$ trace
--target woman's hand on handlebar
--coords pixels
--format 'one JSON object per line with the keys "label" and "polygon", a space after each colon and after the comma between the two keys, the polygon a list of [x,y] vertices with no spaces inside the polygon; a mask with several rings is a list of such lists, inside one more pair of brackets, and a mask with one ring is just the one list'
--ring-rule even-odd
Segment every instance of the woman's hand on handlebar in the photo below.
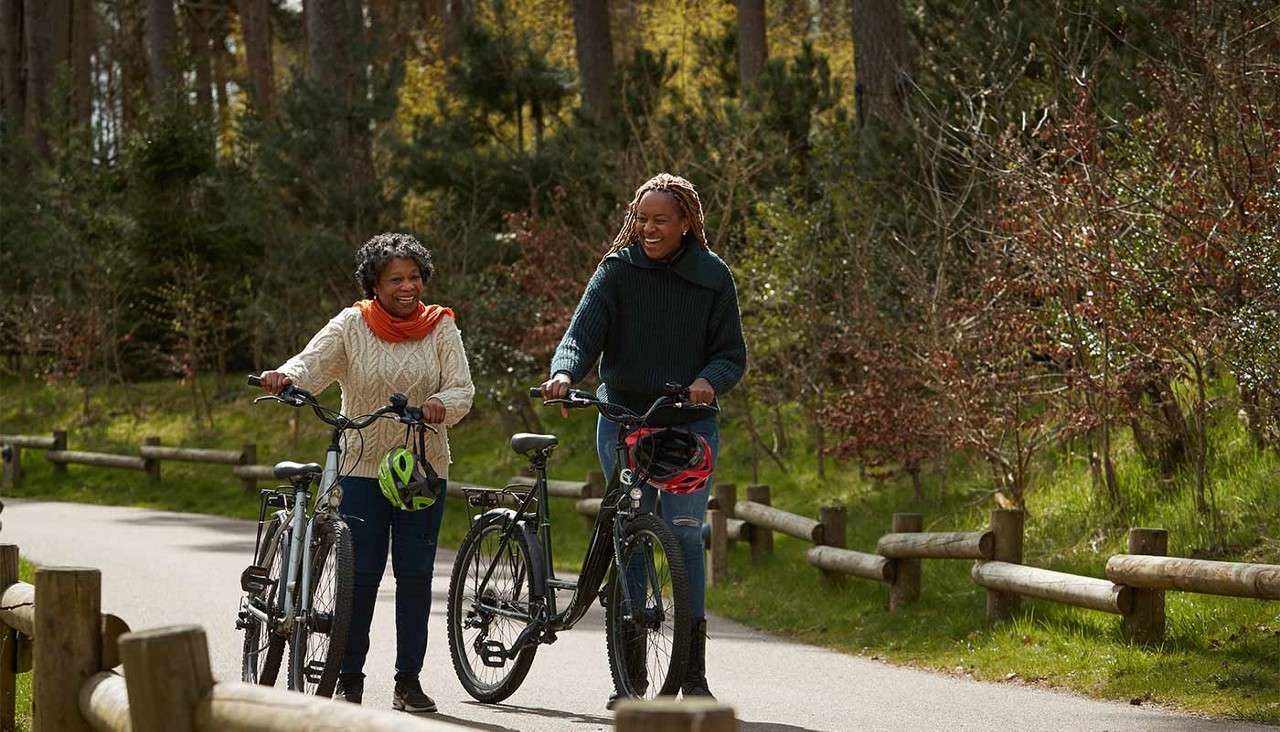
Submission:
{"label": "woman's hand on handlebar", "polygon": [[274,395],[279,395],[284,388],[292,384],[291,378],[282,372],[276,371],[264,371],[259,378],[261,382],[260,385],[263,390]]}
{"label": "woman's hand on handlebar", "polygon": [[446,410],[444,403],[438,397],[431,397],[426,400],[422,406],[423,420],[431,424],[438,424],[445,422]]}

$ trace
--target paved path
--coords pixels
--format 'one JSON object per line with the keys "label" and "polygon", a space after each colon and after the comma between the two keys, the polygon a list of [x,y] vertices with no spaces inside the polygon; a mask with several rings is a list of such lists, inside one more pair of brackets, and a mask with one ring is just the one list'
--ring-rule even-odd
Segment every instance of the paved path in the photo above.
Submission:
{"label": "paved path", "polygon": [[[1276,728],[1208,720],[1145,707],[1089,700],[1049,690],[979,682],[897,667],[782,639],[713,617],[708,662],[713,688],[736,709],[741,729],[749,732],[817,730],[1272,730]],[[206,628],[216,678],[238,679],[241,638],[234,629],[239,575],[251,554],[254,538],[253,522],[149,510],[7,499],[5,503],[0,541],[18,543],[23,556],[39,564],[94,566],[103,571],[103,610],[123,617],[135,629],[194,622]],[[610,690],[601,613],[598,607],[554,645],[540,649],[527,681],[504,705],[488,706],[473,702],[454,677],[445,642],[445,595],[452,553],[441,551],[437,568],[424,686],[439,703],[439,718],[489,730],[589,730],[610,727],[612,716],[602,707]],[[389,708],[394,644],[393,581],[388,571],[375,615],[365,703]]]}

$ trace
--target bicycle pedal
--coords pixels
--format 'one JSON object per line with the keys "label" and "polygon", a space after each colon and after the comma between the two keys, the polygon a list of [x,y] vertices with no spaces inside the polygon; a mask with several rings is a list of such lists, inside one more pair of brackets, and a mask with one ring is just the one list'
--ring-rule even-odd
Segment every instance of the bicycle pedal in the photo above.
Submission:
{"label": "bicycle pedal", "polygon": [[304,665],[303,675],[307,682],[317,684],[319,683],[324,671],[324,663],[318,660]]}
{"label": "bicycle pedal", "polygon": [[269,570],[265,567],[255,565],[251,565],[242,572],[240,580],[240,584],[243,591],[250,594],[259,594],[265,591],[272,583],[269,574]]}
{"label": "bicycle pedal", "polygon": [[478,650],[482,661],[486,666],[493,667],[501,667],[505,665],[508,659],[504,646],[499,641],[483,641]]}

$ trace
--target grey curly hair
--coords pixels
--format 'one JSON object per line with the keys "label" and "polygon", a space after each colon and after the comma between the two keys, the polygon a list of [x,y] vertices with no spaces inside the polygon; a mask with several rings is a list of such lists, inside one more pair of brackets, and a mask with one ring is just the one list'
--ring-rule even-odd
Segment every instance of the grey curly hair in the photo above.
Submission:
{"label": "grey curly hair", "polygon": [[388,232],[376,235],[367,241],[357,252],[355,278],[363,290],[365,297],[369,299],[375,298],[375,287],[379,275],[388,261],[395,258],[412,259],[417,265],[424,282],[430,279],[434,271],[431,254],[416,238],[409,234]]}

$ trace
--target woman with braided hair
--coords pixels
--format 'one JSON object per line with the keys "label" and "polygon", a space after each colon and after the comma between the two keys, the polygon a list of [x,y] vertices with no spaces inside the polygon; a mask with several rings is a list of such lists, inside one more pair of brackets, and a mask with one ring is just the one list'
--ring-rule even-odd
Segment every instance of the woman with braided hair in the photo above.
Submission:
{"label": "woman with braided hair", "polygon": [[[671,382],[687,386],[692,403],[710,404],[740,381],[746,367],[746,352],[734,279],[727,265],[708,248],[700,199],[693,185],[682,177],[661,173],[640,186],[626,210],[625,222],[591,278],[551,362],[549,379],[542,386],[544,398],[562,398],[599,363],[599,397],[643,413]],[[663,515],[680,544],[689,576],[694,624],[688,669],[681,693],[686,696],[711,696],[705,670],[705,578],[702,526],[711,486],[710,479],[705,486],[689,494],[662,493]],[[699,411],[670,409],[655,415],[655,426],[678,426],[706,437],[714,459],[718,452],[718,420]],[[612,472],[618,425],[601,417],[597,429],[597,450],[606,476]],[[655,487],[645,486],[644,501],[651,510],[659,496]],[[610,698],[610,709],[619,695]]]}

